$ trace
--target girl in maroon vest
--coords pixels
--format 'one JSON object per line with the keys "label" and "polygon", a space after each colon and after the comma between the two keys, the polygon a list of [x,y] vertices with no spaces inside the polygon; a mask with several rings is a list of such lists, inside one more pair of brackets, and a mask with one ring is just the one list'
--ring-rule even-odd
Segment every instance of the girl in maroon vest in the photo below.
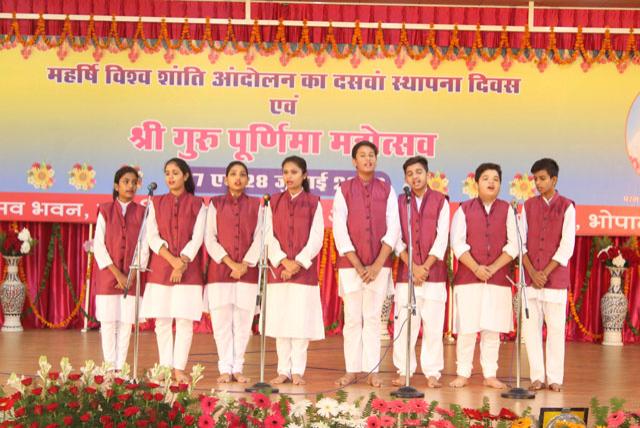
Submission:
{"label": "girl in maroon vest", "polygon": [[[403,166],[406,181],[411,187],[410,209],[413,246],[413,283],[415,290],[417,312],[412,317],[410,368],[411,376],[417,367],[415,349],[422,319],[423,333],[420,363],[429,387],[440,387],[441,372],[444,367],[443,344],[442,336],[447,294],[446,288],[447,270],[443,260],[448,246],[450,210],[447,198],[441,193],[430,189],[428,185],[428,161],[422,155],[407,159]],[[403,386],[405,382],[406,360],[406,344],[407,326],[402,327],[407,317],[406,309],[408,288],[408,255],[407,246],[409,229],[407,210],[407,198],[405,194],[401,194],[398,199],[399,214],[402,234],[395,249],[402,262],[399,267],[395,295],[396,319],[393,326],[396,330],[393,348],[393,362],[400,376],[393,381],[394,385]]]}
{"label": "girl in maroon vest", "polygon": [[206,293],[219,360],[218,365],[220,375],[217,380],[220,384],[235,381],[245,383],[250,380],[243,375],[244,355],[251,333],[251,328],[256,306],[258,272],[256,267],[260,254],[260,220],[262,211],[260,198],[246,196],[245,191],[249,177],[247,167],[242,162],[234,161],[227,166],[224,181],[229,193],[211,198],[207,215],[205,239],[205,246],[211,259],[208,267]]}
{"label": "girl in maroon vest", "polygon": [[266,313],[266,335],[276,338],[276,346],[278,358],[278,376],[272,380],[273,385],[291,381],[296,385],[305,384],[303,377],[306,366],[308,344],[310,340],[324,340],[324,328],[318,278],[317,256],[322,248],[324,235],[324,222],[320,198],[309,193],[306,161],[299,156],[292,156],[285,159],[282,164],[282,173],[286,186],[286,190],[273,196],[271,202],[273,229],[269,245],[269,258],[275,269],[269,275],[269,283]]}
{"label": "girl in maroon vest", "polygon": [[509,274],[509,263],[518,255],[515,215],[508,203],[498,198],[501,182],[501,169],[499,165],[491,163],[483,163],[476,169],[475,180],[478,186],[478,197],[462,203],[455,213],[451,226],[451,246],[460,263],[454,279],[454,296],[456,307],[454,330],[458,334],[456,350],[457,364],[457,377],[450,385],[454,387],[462,387],[466,385],[471,374],[477,333],[481,334],[481,363],[485,385],[499,389],[507,386],[497,379],[498,358],[500,342],[500,333],[510,332],[513,327],[512,296],[510,283],[507,278]]}
{"label": "girl in maroon vest", "polygon": [[340,386],[345,386],[356,381],[359,372],[371,373],[366,381],[372,386],[379,388],[382,384],[378,372],[381,345],[380,320],[383,305],[387,295],[393,293],[390,256],[400,234],[398,215],[397,198],[390,184],[375,177],[378,149],[372,142],[360,141],[352,149],[352,162],[358,174],[354,178],[344,181],[336,191],[333,208],[334,239],[339,256],[338,267],[339,293],[344,302],[345,321],[343,331],[346,374],[335,382]]}
{"label": "girl in maroon vest", "polygon": [[[187,362],[193,334],[193,321],[201,319],[203,308],[202,289],[203,283],[200,250],[203,240],[206,212],[206,208],[201,198],[194,196],[195,186],[191,171],[185,161],[173,157],[164,166],[165,178],[169,193],[154,197],[150,207],[147,225],[147,238],[151,253],[146,286],[141,313],[144,318],[156,318],[155,329],[158,347],[160,364],[174,369],[175,378],[179,382],[187,382],[188,379],[184,372]],[[174,318],[176,323],[175,344],[173,338],[173,322]]]}
{"label": "girl in maroon vest", "polygon": [[530,368],[531,390],[539,390],[545,386],[545,365],[543,349],[542,332],[543,323],[547,324],[546,353],[546,380],[551,390],[560,391],[563,383],[567,289],[570,284],[570,276],[568,264],[574,250],[576,213],[573,201],[559,195],[555,188],[558,179],[559,167],[553,159],[545,158],[535,162],[531,169],[539,195],[526,201],[521,216],[522,220],[523,240],[525,254],[523,260],[527,279],[531,286],[527,292],[530,318],[523,319],[523,330]]}
{"label": "girl in maroon vest", "polygon": [[[130,166],[123,166],[116,172],[114,178],[113,201],[99,206],[94,242],[96,298],[96,317],[101,324],[101,338],[104,361],[110,363],[115,370],[121,370],[126,360],[132,325],[135,321],[135,299],[129,296],[126,300],[123,296],[123,290],[127,284],[127,279],[132,261],[144,212],[144,208],[133,201],[138,185],[138,172]],[[142,251],[141,266],[146,266],[149,251]],[[135,282],[130,285],[135,290]]]}

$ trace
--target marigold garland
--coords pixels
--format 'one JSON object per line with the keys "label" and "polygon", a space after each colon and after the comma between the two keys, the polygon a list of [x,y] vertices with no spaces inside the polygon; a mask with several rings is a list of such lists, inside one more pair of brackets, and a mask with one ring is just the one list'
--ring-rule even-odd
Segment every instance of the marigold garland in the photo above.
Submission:
{"label": "marigold garland", "polygon": [[588,330],[581,321],[577,312],[573,297],[573,293],[568,289],[568,299],[572,316],[574,321],[578,327],[581,332],[585,335],[591,337],[595,339],[601,339],[604,335],[594,333]]}
{"label": "marigold garland", "polygon": [[355,20],[351,43],[340,49],[335,37],[333,25],[330,21],[324,40],[315,44],[310,41],[308,24],[304,20],[299,40],[287,40],[284,19],[280,18],[273,40],[269,43],[263,39],[258,21],[254,21],[248,42],[238,42],[230,19],[227,28],[227,32],[222,41],[214,41],[209,17],[205,19],[203,37],[198,41],[191,36],[189,19],[185,18],[179,39],[171,39],[165,18],[161,19],[158,39],[153,42],[145,36],[143,20],[139,18],[133,38],[120,37],[119,24],[113,15],[108,36],[100,37],[96,34],[94,17],[90,16],[85,36],[74,35],[70,18],[66,18],[59,36],[46,36],[44,15],[40,14],[34,33],[26,36],[21,34],[15,11],[8,34],[0,38],[0,43],[6,48],[15,48],[20,43],[25,58],[31,54],[31,47],[36,46],[40,50],[59,48],[58,55],[64,59],[67,46],[76,51],[85,51],[92,45],[96,51],[94,57],[98,61],[102,55],[100,51],[107,49],[115,53],[127,49],[131,51],[129,56],[132,62],[137,59],[137,50],[141,48],[147,53],[158,53],[163,47],[166,51],[165,58],[169,63],[173,58],[173,51],[177,50],[183,55],[202,53],[207,46],[212,52],[233,54],[248,52],[252,48],[262,55],[272,55],[281,50],[283,66],[290,58],[311,55],[320,57],[327,54],[339,59],[345,59],[351,56],[354,67],[360,62],[355,58],[361,56],[371,60],[377,58],[396,58],[396,64],[401,67],[407,57],[414,61],[423,60],[427,55],[432,54],[431,64],[435,69],[442,60],[452,61],[464,60],[470,70],[476,66],[478,57],[485,62],[492,62],[502,57],[502,67],[508,69],[515,59],[519,62],[535,62],[542,73],[549,61],[559,65],[571,64],[580,59],[585,72],[595,63],[615,63],[620,73],[624,72],[629,64],[640,64],[640,56],[632,27],[629,31],[624,51],[619,55],[612,47],[610,30],[606,29],[599,49],[592,52],[585,48],[582,25],[578,27],[575,42],[571,50],[558,48],[555,30],[551,27],[546,48],[539,50],[539,54],[532,48],[530,30],[526,25],[519,48],[511,48],[506,26],[502,27],[497,48],[484,47],[479,23],[476,28],[472,45],[467,49],[460,44],[458,27],[454,25],[448,47],[437,46],[435,24],[431,24],[423,45],[412,45],[409,40],[405,24],[402,24],[398,45],[388,48],[380,21],[372,44],[364,44],[360,22]]}

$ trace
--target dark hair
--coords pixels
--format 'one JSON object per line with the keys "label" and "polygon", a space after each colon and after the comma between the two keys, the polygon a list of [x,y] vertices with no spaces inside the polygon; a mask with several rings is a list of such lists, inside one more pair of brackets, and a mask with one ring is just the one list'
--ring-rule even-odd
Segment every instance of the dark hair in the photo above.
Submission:
{"label": "dark hair", "polygon": [[477,168],[475,172],[475,181],[478,182],[481,176],[485,171],[490,170],[494,170],[498,173],[500,181],[502,181],[502,171],[500,165],[499,165],[495,163],[481,163]]}
{"label": "dark hair", "polygon": [[[139,178],[139,174],[137,170],[130,166],[127,165],[123,166],[117,170],[114,176],[114,184],[119,184],[120,179],[125,175],[129,173],[131,173],[135,175],[138,180]],[[112,193],[113,197],[113,201],[117,199],[119,195],[118,191],[114,188]]]}
{"label": "dark hair", "polygon": [[[284,159],[281,165],[283,169],[285,164],[290,162],[295,164],[299,168],[300,168],[303,174],[307,174],[307,164],[305,160],[301,157],[293,155],[295,156],[290,156]],[[305,177],[302,182],[302,187],[305,192],[309,192],[309,181],[307,177]]]}
{"label": "dark hair", "polygon": [[234,166],[240,166],[244,169],[246,174],[248,175],[248,168],[243,162],[239,161],[231,161],[227,166],[225,172],[225,176],[228,176]]}
{"label": "dark hair", "polygon": [[171,163],[173,163],[180,169],[183,174],[188,174],[188,178],[185,182],[185,190],[192,195],[195,194],[195,184],[191,170],[188,164],[184,160],[177,158],[171,158],[164,164],[164,170]]}
{"label": "dark hair", "polygon": [[403,165],[403,171],[406,173],[407,168],[412,165],[417,164],[422,164],[422,165],[427,173],[429,171],[427,159],[423,156],[415,156],[406,160]]}
{"label": "dark hair", "polygon": [[376,145],[369,141],[363,140],[364,141],[360,141],[353,146],[351,153],[352,158],[355,159],[358,151],[361,147],[367,147],[371,148],[374,152],[377,157],[378,153],[378,149]]}
{"label": "dark hair", "polygon": [[554,160],[550,158],[543,158],[538,160],[532,165],[531,169],[531,173],[534,174],[540,171],[544,170],[548,173],[550,177],[557,177],[559,173],[559,168],[558,163]]}

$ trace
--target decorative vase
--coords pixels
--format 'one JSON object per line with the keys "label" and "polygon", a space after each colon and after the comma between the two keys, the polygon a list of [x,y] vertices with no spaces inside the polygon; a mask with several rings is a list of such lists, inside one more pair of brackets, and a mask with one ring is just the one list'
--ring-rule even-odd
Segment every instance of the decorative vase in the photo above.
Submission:
{"label": "decorative vase", "polygon": [[614,346],[622,346],[622,329],[628,308],[628,303],[622,289],[622,277],[626,269],[622,267],[616,267],[606,266],[611,275],[610,282],[610,286],[608,290],[601,299],[601,313],[604,330],[603,345]]}
{"label": "decorative vase", "polygon": [[391,338],[388,328],[389,320],[390,313],[393,302],[393,295],[389,295],[391,296],[387,296],[384,302],[381,314],[380,324],[381,332],[381,340],[390,340]]}
{"label": "decorative vase", "polygon": [[19,332],[23,331],[20,319],[25,299],[25,286],[20,280],[18,274],[18,266],[21,256],[3,256],[7,267],[7,274],[4,282],[1,286],[2,288],[0,296],[4,318],[4,323],[2,327],[2,332]]}

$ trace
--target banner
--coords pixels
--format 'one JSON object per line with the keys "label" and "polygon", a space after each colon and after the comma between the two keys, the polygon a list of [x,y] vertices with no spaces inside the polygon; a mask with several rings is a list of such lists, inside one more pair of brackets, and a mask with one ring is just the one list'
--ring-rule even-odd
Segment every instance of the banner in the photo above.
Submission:
{"label": "banner", "polygon": [[497,62],[481,63],[470,71],[463,62],[444,62],[434,69],[426,62],[400,64],[391,58],[360,62],[323,57],[298,59],[283,65],[277,56],[222,55],[218,58],[199,55],[171,57],[144,54],[132,63],[125,53],[109,54],[96,62],[90,52],[72,52],[61,62],[53,50],[37,53],[25,60],[17,49],[0,52],[0,114],[2,161],[0,173],[0,220],[94,222],[97,204],[110,199],[114,172],[124,164],[136,166],[144,176],[140,194],[152,180],[165,192],[163,165],[170,157],[182,157],[192,166],[199,196],[224,193],[224,167],[233,159],[247,163],[250,174],[249,194],[276,193],[284,188],[280,167],[284,155],[297,154],[308,160],[311,190],[322,197],[328,223],[332,198],[338,184],[354,174],[350,153],[354,143],[365,138],[379,146],[378,171],[398,192],[404,183],[402,165],[409,156],[422,155],[429,159],[432,188],[447,193],[454,204],[474,196],[473,170],[482,162],[497,162],[503,169],[502,199],[522,201],[536,193],[529,168],[540,157],[553,157],[560,165],[558,191],[577,203],[578,235],[637,235],[640,231],[640,74],[618,72],[615,67],[595,67],[585,74],[579,64],[549,67],[542,72],[533,64],[515,64],[506,72]]}

